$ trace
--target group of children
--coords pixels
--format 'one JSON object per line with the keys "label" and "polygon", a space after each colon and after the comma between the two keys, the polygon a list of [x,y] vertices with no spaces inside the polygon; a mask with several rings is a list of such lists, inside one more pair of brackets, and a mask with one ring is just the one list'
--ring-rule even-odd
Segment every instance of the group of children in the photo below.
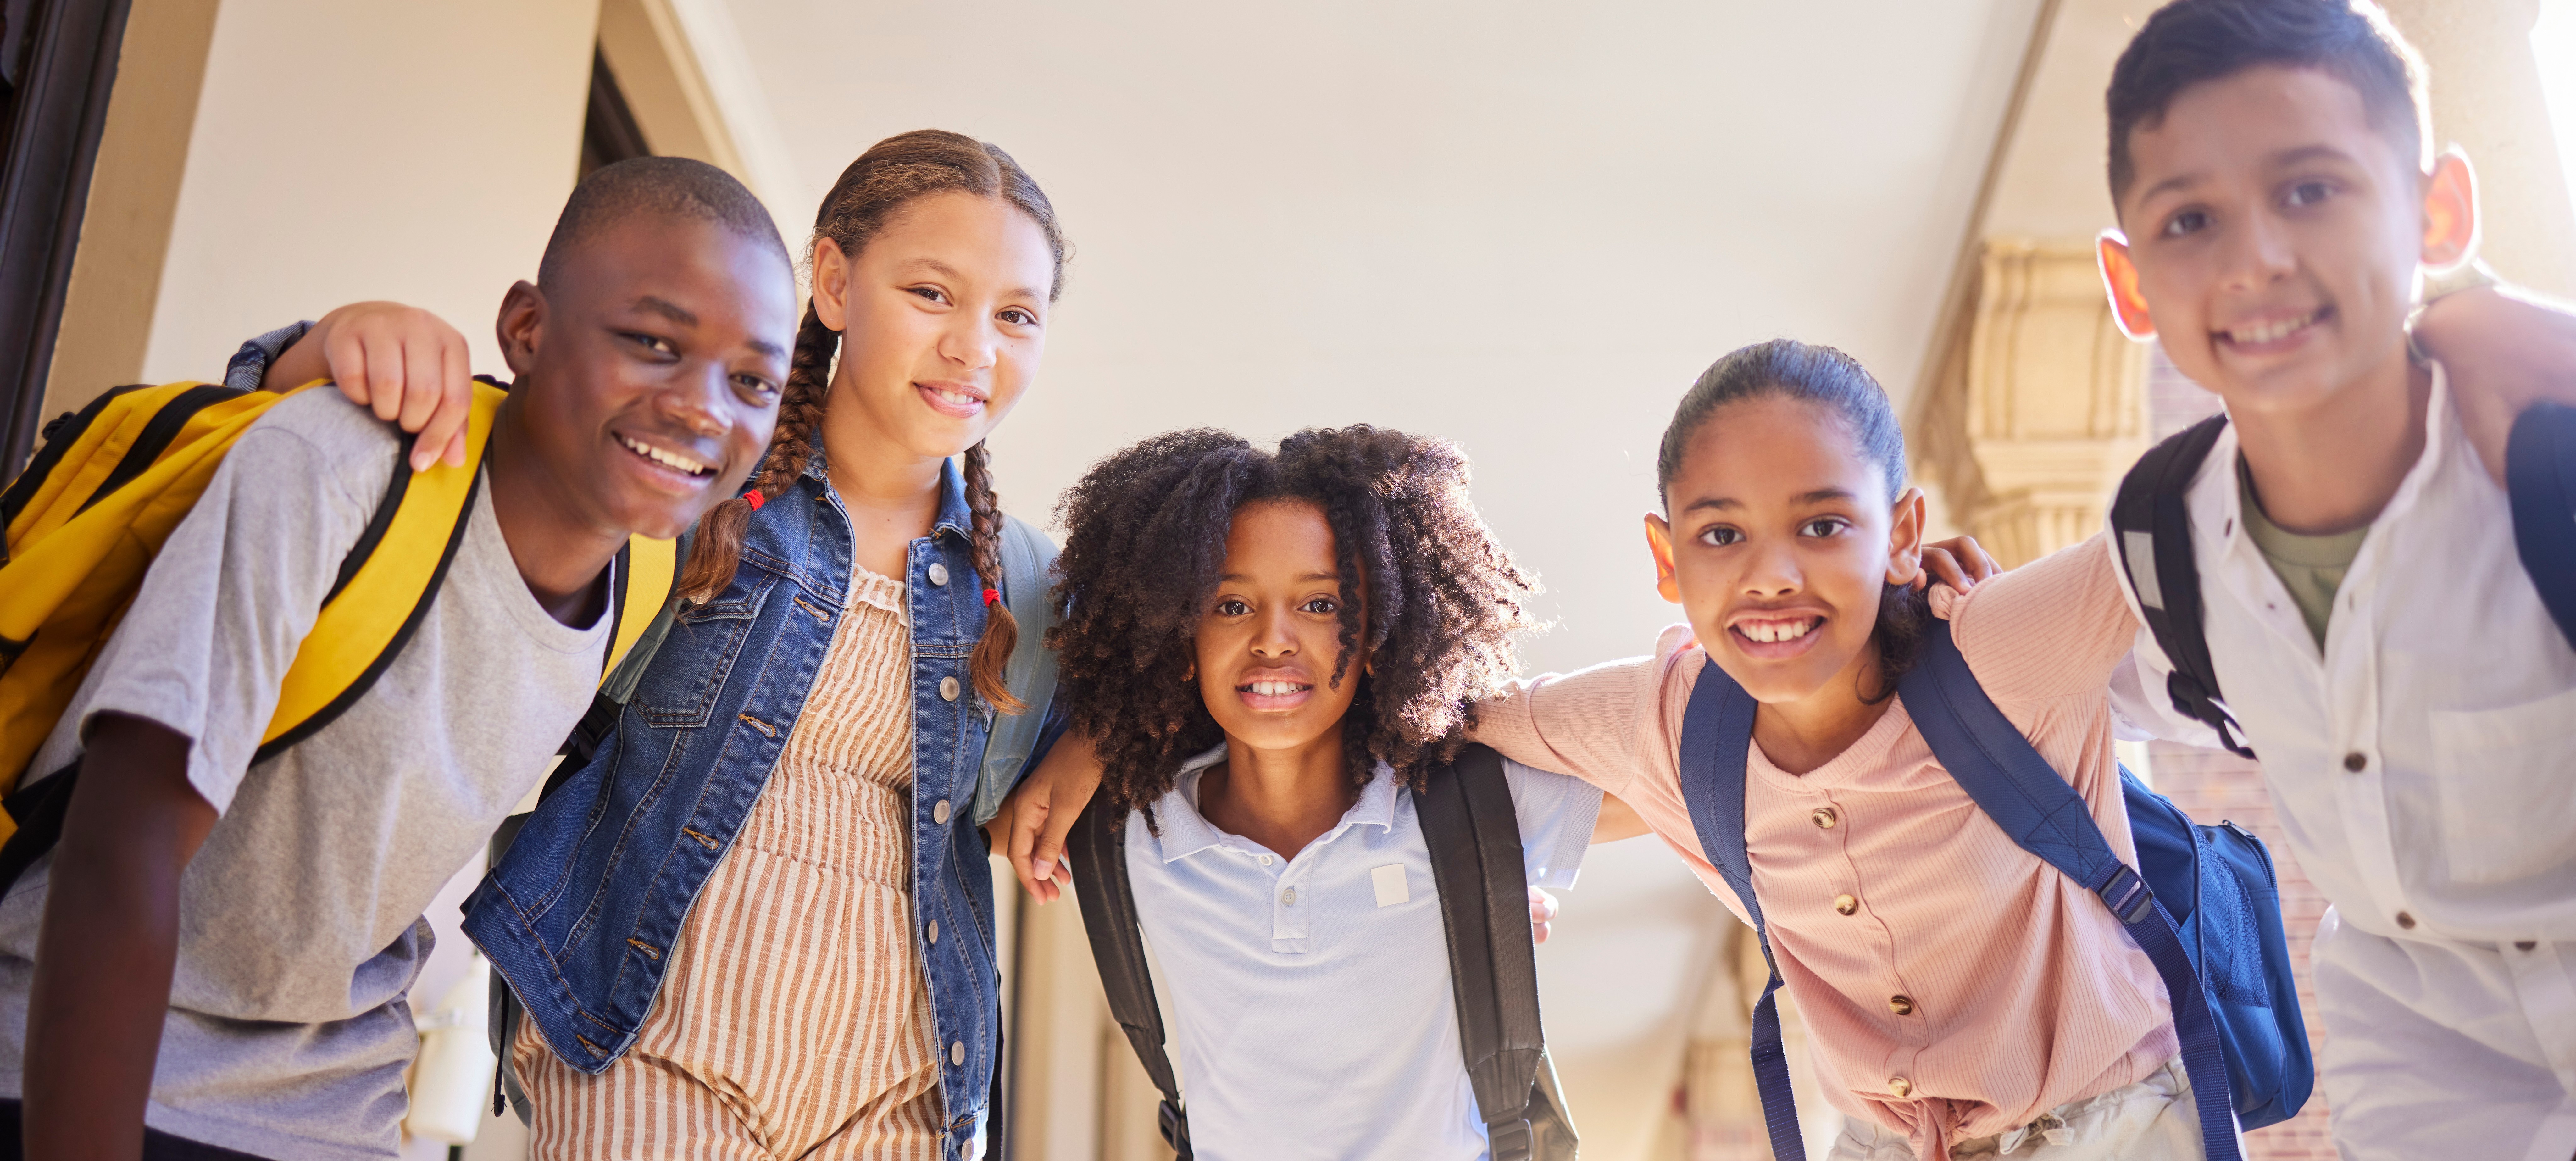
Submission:
{"label": "group of children", "polygon": [[[2314,944],[2324,1092],[2345,1157],[2576,1158],[2576,801],[2555,755],[2576,717],[2576,657],[2514,553],[2506,433],[2526,403],[2576,397],[2576,323],[2485,289],[2451,296],[2410,322],[2424,271],[2468,258],[2477,215],[2466,163],[2430,151],[2420,65],[2378,11],[2354,0],[2179,0],[2146,22],[2113,74],[2106,283],[2122,323],[2227,403],[2174,484],[2201,646],[2175,651],[2177,577],[2128,529],[1999,574],[1970,541],[1929,545],[1892,405],[1866,369],[1836,351],[1782,339],[1728,353],[1689,390],[1663,434],[1647,538],[1662,595],[1688,614],[1646,656],[1524,681],[1511,677],[1529,578],[1473,511],[1464,456],[1440,439],[1364,427],[1302,432],[1267,450],[1219,431],[1176,431],[1102,459],[1067,497],[1063,557],[998,508],[984,440],[1035,380],[1067,249],[1046,195],[1000,148],[930,130],[881,141],[844,171],[817,213],[802,322],[788,253],[756,201],[718,170],[667,158],[604,167],[575,190],[533,282],[511,287],[496,326],[514,378],[468,464],[453,332],[422,313],[366,303],[249,343],[228,381],[293,394],[248,431],[166,543],[13,795],[67,788],[61,832],[0,905],[0,1148],[49,1157],[370,1157],[395,1150],[428,902],[525,797],[540,797],[468,903],[464,928],[508,984],[504,1084],[543,1158],[965,1158],[995,1151],[1001,1026],[988,851],[1002,851],[1038,900],[1057,898],[1076,821],[1101,816],[1172,1008],[1184,1142],[1206,1158],[1569,1156],[1544,1130],[1507,1139],[1480,1104],[1478,1041],[1429,795],[1492,748],[1538,935],[1589,844],[1653,830],[1751,922],[1808,1024],[1823,1096],[1846,1116],[1834,1159],[2201,1157],[2233,1150],[2166,983],[2117,910],[1985,819],[1898,688],[1946,649],[2073,793],[2123,866],[2139,862],[2112,742],[2122,727],[2258,752],[2297,861],[2334,902]],[[279,690],[404,460],[475,481],[439,587],[404,643],[325,725],[270,746]],[[1703,687],[1746,696],[1735,875],[1691,775]],[[672,605],[637,644],[621,631],[622,545],[685,535]],[[1013,719],[1041,725],[1025,762],[989,746]]]}

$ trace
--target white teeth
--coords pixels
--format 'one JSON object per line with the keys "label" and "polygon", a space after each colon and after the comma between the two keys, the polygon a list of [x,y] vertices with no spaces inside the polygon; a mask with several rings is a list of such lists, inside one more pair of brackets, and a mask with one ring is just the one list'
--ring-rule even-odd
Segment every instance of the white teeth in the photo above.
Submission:
{"label": "white teeth", "polygon": [[1751,621],[1740,623],[1736,628],[1751,640],[1764,643],[1776,643],[1801,638],[1813,629],[1818,622],[1816,618],[1803,618],[1792,621]]}
{"label": "white teeth", "polygon": [[704,474],[712,470],[710,466],[686,457],[641,443],[630,438],[619,436],[619,440],[628,449],[656,462],[691,475]]}
{"label": "white teeth", "polygon": [[2236,342],[2248,344],[2266,343],[2283,338],[2313,323],[2317,316],[2317,312],[2310,312],[2297,318],[2229,331],[2229,337]]}
{"label": "white teeth", "polygon": [[1300,691],[1302,687],[1295,683],[1280,681],[1255,681],[1248,684],[1249,692],[1261,696],[1283,696],[1293,694]]}
{"label": "white teeth", "polygon": [[933,392],[943,400],[957,406],[964,407],[972,407],[981,401],[970,395],[943,389],[933,388]]}

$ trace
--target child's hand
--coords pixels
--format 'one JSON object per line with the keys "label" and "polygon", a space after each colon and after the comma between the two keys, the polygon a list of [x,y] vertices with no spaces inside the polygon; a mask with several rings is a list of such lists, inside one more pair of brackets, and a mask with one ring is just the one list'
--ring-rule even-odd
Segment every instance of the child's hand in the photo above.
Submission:
{"label": "child's hand", "polygon": [[472,399],[470,351],[461,333],[429,311],[390,302],[361,302],[334,309],[268,367],[262,381],[263,390],[282,391],[328,377],[348,399],[418,435],[411,454],[411,468],[420,472],[443,457],[449,465],[464,465],[465,429]]}
{"label": "child's hand", "polygon": [[1970,536],[1963,535],[1925,547],[1914,587],[1921,590],[1934,580],[1962,593],[1969,591],[1974,585],[2003,571],[1994,559]]}
{"label": "child's hand", "polygon": [[2507,442],[2513,422],[2531,402],[2547,401],[2576,406],[2576,315],[2489,287],[2464,290],[2441,297],[2427,308],[2413,330],[2417,345],[2444,365],[2461,425],[2493,479],[2503,485]]}
{"label": "child's hand", "polygon": [[1533,885],[1528,890],[1534,942],[1544,944],[1551,934],[1551,925],[1559,910],[1559,903],[1550,893]]}
{"label": "child's hand", "polygon": [[1062,893],[1064,839],[1100,785],[1103,767],[1090,740],[1068,732],[1005,800],[999,813],[985,825],[992,848],[1003,851],[1021,885],[1041,904],[1054,902]]}

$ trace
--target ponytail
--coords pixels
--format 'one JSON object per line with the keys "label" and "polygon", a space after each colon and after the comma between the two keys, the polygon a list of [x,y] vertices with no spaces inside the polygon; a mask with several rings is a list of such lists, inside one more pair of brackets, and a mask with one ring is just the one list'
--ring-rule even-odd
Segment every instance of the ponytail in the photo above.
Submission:
{"label": "ponytail", "polygon": [[[1003,518],[991,486],[989,450],[981,440],[963,454],[966,501],[971,514],[971,541],[973,566],[985,590],[987,617],[985,627],[970,657],[970,672],[975,688],[984,699],[1002,713],[1018,714],[1029,708],[1010,693],[1007,684],[1007,661],[1017,645],[1019,628],[1014,616],[998,595],[1005,581],[1000,548]],[[1029,583],[1044,583],[1042,578],[1022,578]]]}
{"label": "ponytail", "polygon": [[[767,500],[782,496],[805,471],[824,411],[830,368],[840,344],[841,334],[823,325],[810,302],[798,331],[787,380],[781,396],[775,434],[759,470],[754,473],[751,490]],[[676,585],[680,600],[708,602],[730,585],[738,568],[744,531],[756,504],[738,495],[716,505],[700,522],[693,548]]]}

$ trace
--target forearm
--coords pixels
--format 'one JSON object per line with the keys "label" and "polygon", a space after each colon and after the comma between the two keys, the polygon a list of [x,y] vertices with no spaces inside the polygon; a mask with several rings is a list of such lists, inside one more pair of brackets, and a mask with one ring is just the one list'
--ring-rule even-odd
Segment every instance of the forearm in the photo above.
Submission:
{"label": "forearm", "polygon": [[29,1015],[24,1072],[24,1144],[29,1159],[135,1157],[142,1151],[143,1121],[175,969],[181,873],[213,823],[214,811],[185,781],[188,739],[140,718],[106,717],[94,727],[48,880]]}

